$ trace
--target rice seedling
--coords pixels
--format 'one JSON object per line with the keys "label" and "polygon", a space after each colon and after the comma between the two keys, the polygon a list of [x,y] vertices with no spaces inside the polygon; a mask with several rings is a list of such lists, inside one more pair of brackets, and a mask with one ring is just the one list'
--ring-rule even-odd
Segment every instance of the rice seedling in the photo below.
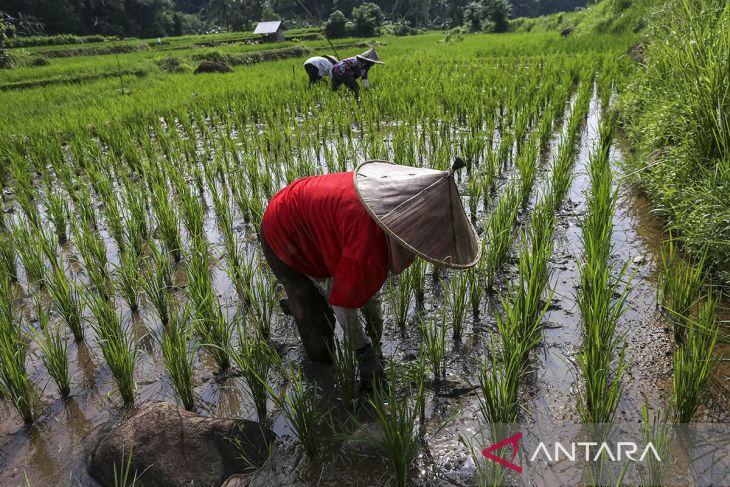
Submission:
{"label": "rice seedling", "polygon": [[409,275],[415,298],[415,304],[417,309],[422,309],[424,305],[425,291],[425,285],[428,262],[419,257],[416,257],[411,265],[406,271]]}
{"label": "rice seedling", "polygon": [[714,350],[718,340],[719,326],[716,316],[716,309],[717,299],[709,292],[703,305],[700,307],[696,321],[690,320],[686,343],[678,347],[674,355],[674,419],[676,423],[689,423],[706,398],[708,382],[719,362],[718,358],[713,356]]}
{"label": "rice seedling", "polygon": [[478,373],[478,379],[480,392],[478,412],[480,416],[482,425],[490,429],[494,435],[500,432],[492,430],[500,425],[518,424],[520,411],[520,404],[518,400],[518,390],[521,379],[524,373],[523,365],[518,354],[511,353],[502,355],[502,364],[497,359],[497,350],[494,344],[496,338],[492,336],[491,359],[483,361]]}
{"label": "rice seedling", "polygon": [[482,197],[483,187],[481,179],[475,175],[472,175],[469,179],[467,186],[468,190],[469,198],[469,209],[471,218],[474,222],[476,220],[477,216],[478,203]]}
{"label": "rice seedling", "polygon": [[249,289],[249,295],[248,302],[252,303],[254,319],[257,331],[264,337],[268,339],[271,334],[272,325],[274,321],[274,311],[277,304],[277,293],[276,289],[277,285],[274,277],[270,272],[262,270],[251,282]]}
{"label": "rice seedling", "polygon": [[519,202],[516,190],[514,186],[510,184],[501,198],[497,206],[492,213],[486,226],[486,240],[487,244],[485,257],[486,281],[487,290],[493,290],[496,277],[496,274],[505,262],[509,254],[510,245],[512,240],[512,229],[516,218]]}
{"label": "rice seedling", "polygon": [[135,186],[128,178],[124,178],[122,181],[124,187],[123,198],[127,212],[124,216],[124,226],[125,238],[128,246],[134,250],[137,255],[142,255],[144,242],[148,239],[149,234],[148,225],[148,215],[146,193]]}
{"label": "rice seedling", "polygon": [[461,339],[466,313],[468,301],[470,285],[469,275],[465,272],[456,272],[452,275],[449,290],[448,299],[448,304],[451,310],[453,337],[456,341]]}
{"label": "rice seedling", "polygon": [[108,231],[116,243],[119,250],[124,251],[127,244],[127,240],[125,232],[125,225],[121,205],[115,193],[109,188],[109,194],[104,196],[104,203],[103,212],[106,219]]}
{"label": "rice seedling", "polygon": [[184,408],[189,411],[195,411],[195,403],[193,389],[193,365],[197,345],[194,341],[193,334],[194,329],[191,324],[189,308],[184,305],[181,309],[171,315],[170,321],[158,338],[162,351],[164,363],[171,382]]}
{"label": "rice seedling", "polygon": [[98,229],[98,223],[92,195],[87,186],[82,184],[76,191],[77,198],[74,202],[76,211],[78,214],[81,225],[95,230]]}
{"label": "rice seedling", "polygon": [[136,387],[134,373],[139,350],[122,325],[120,317],[110,302],[97,296],[90,296],[88,302],[95,319],[91,324],[92,328],[97,335],[102,353],[116,382],[118,390],[123,400],[125,405],[133,405]]}
{"label": "rice seedling", "polygon": [[554,162],[552,170],[552,176],[550,182],[551,196],[550,200],[554,206],[554,211],[558,210],[562,204],[568,192],[573,179],[573,169],[575,162],[575,149],[572,141],[565,137],[559,145],[557,157]]}
{"label": "rice seedling", "polygon": [[577,359],[584,381],[584,388],[580,396],[579,412],[586,423],[608,424],[612,422],[622,392],[621,379],[625,368],[624,355],[626,347],[625,341],[615,334],[618,322],[624,311],[633,276],[629,277],[628,282],[620,290],[621,282],[626,274],[627,264],[614,277],[610,258],[612,247],[612,224],[618,192],[618,186],[612,189],[612,173],[609,161],[609,153],[614,123],[612,119],[603,122],[599,130],[600,138],[599,147],[589,160],[590,193],[587,197],[588,211],[582,226],[583,262],[579,263],[579,269],[581,285],[577,292],[577,300],[584,325],[584,340]]}
{"label": "rice seedling", "polygon": [[359,363],[356,351],[346,334],[342,341],[335,336],[333,357],[334,373],[334,378],[339,390],[339,398],[349,411],[354,411],[358,392],[358,371]]}
{"label": "rice seedling", "polygon": [[369,402],[374,414],[375,418],[383,433],[383,444],[394,478],[394,485],[401,487],[407,485],[409,480],[411,465],[418,451],[419,439],[417,432],[418,419],[423,408],[424,396],[423,382],[422,378],[415,387],[405,398],[399,398],[396,389],[396,377],[392,373],[387,385],[378,384],[374,389],[373,395]]}
{"label": "rice seedling", "polygon": [[69,354],[69,350],[68,341],[65,335],[59,329],[53,330],[50,329],[49,318],[48,314],[41,304],[40,299],[37,299],[35,304],[36,316],[41,326],[40,332],[31,327],[33,333],[42,356],[42,362],[58,389],[62,397],[67,397],[70,393]]}
{"label": "rice seedling", "polygon": [[412,278],[410,273],[402,273],[399,277],[392,276],[389,278],[388,291],[388,297],[394,317],[396,325],[403,329],[407,323],[408,317],[408,312],[410,308],[413,296],[412,283]]}
{"label": "rice seedling", "polygon": [[14,225],[13,223],[11,232],[14,245],[16,251],[19,256],[25,270],[27,281],[29,285],[36,285],[40,288],[44,287],[46,279],[47,270],[42,246],[40,245],[40,241],[32,231],[28,223],[20,219]]}
{"label": "rice seedling", "polygon": [[84,338],[84,328],[82,318],[82,305],[77,285],[71,278],[67,277],[65,267],[61,258],[59,266],[51,270],[50,278],[48,281],[48,290],[55,308],[71,331],[76,342],[81,342]]}
{"label": "rice seedling", "polygon": [[84,267],[89,280],[98,294],[106,299],[110,298],[107,288],[107,277],[108,277],[106,248],[103,241],[95,234],[91,227],[80,221],[78,225],[73,225],[74,241],[84,261]]}
{"label": "rice seedling", "polygon": [[221,311],[217,298],[213,300],[212,314],[206,318],[199,321],[197,328],[202,340],[201,345],[212,357],[221,371],[226,371],[230,366],[230,357],[229,352],[231,348],[233,327],[229,321],[228,316]]}
{"label": "rice seedling", "polygon": [[36,204],[36,192],[33,183],[32,175],[33,171],[28,161],[22,157],[15,157],[11,162],[11,172],[13,177],[15,189],[15,200],[22,210],[27,219],[33,227],[39,228],[41,224],[41,220],[40,213]]}
{"label": "rice seedling", "polygon": [[521,152],[516,161],[516,165],[520,174],[518,193],[521,207],[526,209],[537,174],[538,144],[537,137],[531,135],[525,147]]}
{"label": "rice seedling", "polygon": [[659,293],[659,299],[663,307],[668,313],[673,326],[675,341],[682,344],[686,338],[692,310],[700,295],[705,279],[704,275],[705,257],[692,264],[686,261],[680,256],[678,246],[674,239],[670,237],[662,246],[660,253],[661,265],[658,279]]}
{"label": "rice seedling", "polygon": [[171,266],[167,249],[163,248],[161,249],[151,240],[150,245],[151,255],[145,262],[145,278],[140,279],[138,283],[144,291],[147,299],[152,305],[163,326],[168,325],[170,318],[170,290],[172,283]]}
{"label": "rice seedling", "polygon": [[62,246],[67,240],[67,233],[68,221],[67,216],[69,212],[67,201],[64,194],[59,191],[57,192],[49,188],[48,188],[45,194],[45,205],[47,209],[49,218],[53,224],[57,237],[58,241]]}
{"label": "rice seedling", "polygon": [[446,324],[446,311],[444,307],[439,318],[433,317],[421,321],[421,334],[422,338],[421,345],[421,352],[428,360],[428,365],[430,366],[434,381],[438,381],[444,378],[446,369],[446,350],[445,341],[447,325]]}
{"label": "rice seedling", "polygon": [[249,390],[258,415],[259,421],[264,421],[267,413],[267,401],[270,393],[268,382],[271,372],[279,366],[279,357],[262,336],[256,332],[251,333],[241,326],[241,322],[239,319],[237,323],[238,341],[238,346],[231,349],[230,354],[233,362],[240,371]]}
{"label": "rice seedling", "polygon": [[[133,450],[131,450],[127,456],[123,449],[122,454],[121,464],[118,469],[115,461],[113,466],[114,478],[114,487],[135,487],[137,481],[139,477],[137,470],[132,474],[131,470],[132,466]],[[126,455],[126,461],[124,460]]]}
{"label": "rice seedling", "polygon": [[274,394],[272,398],[280,409],[283,416],[287,419],[304,450],[311,459],[318,456],[322,441],[321,429],[328,414],[321,410],[318,404],[318,390],[316,382],[309,383],[304,377],[301,371],[290,364],[281,370],[287,381],[287,386],[282,396]]}
{"label": "rice seedling", "polygon": [[127,304],[132,312],[137,312],[139,307],[139,296],[142,288],[139,267],[139,261],[137,255],[133,250],[126,249],[119,253],[119,264],[117,267],[117,275],[115,281],[115,289]]}
{"label": "rice seedling", "polygon": [[0,279],[7,279],[13,282],[17,282],[17,260],[14,243],[12,237],[2,233],[0,236]]}
{"label": "rice seedling", "polygon": [[476,323],[480,319],[481,305],[481,301],[486,289],[485,268],[486,262],[484,258],[485,240],[483,236],[481,244],[481,251],[479,259],[476,266],[465,271],[468,282],[468,299],[471,306],[473,317]]}
{"label": "rice seedling", "polygon": [[159,181],[154,183],[151,189],[152,193],[152,206],[157,222],[157,231],[160,239],[168,250],[176,263],[181,260],[182,252],[182,240],[178,224],[178,217],[167,196],[168,191],[165,183]]}
{"label": "rice seedling", "polygon": [[[671,429],[668,425],[669,413],[669,408],[663,413],[656,412],[651,418],[649,412],[649,405],[645,402],[642,406],[642,422],[641,437],[644,444],[652,444],[655,448],[660,459],[665,459],[669,457],[671,441]],[[653,455],[646,455],[645,473],[640,471],[640,481],[639,485],[648,487],[664,485],[664,476],[669,462],[664,461],[660,461]]]}
{"label": "rice seedling", "polygon": [[0,394],[18,413],[27,425],[31,423],[36,419],[37,395],[28,377],[26,366],[26,360],[28,348],[26,337],[22,329],[22,322],[16,321],[12,300],[12,293],[9,281],[5,280],[0,285],[3,303],[3,311],[0,315]]}

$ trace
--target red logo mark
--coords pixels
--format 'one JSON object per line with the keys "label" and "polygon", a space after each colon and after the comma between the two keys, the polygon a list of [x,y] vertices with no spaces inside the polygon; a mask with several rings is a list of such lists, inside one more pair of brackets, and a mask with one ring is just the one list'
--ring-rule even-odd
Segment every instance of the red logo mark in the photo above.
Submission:
{"label": "red logo mark", "polygon": [[518,432],[518,433],[486,448],[482,452],[483,456],[505,467],[513,470],[521,474],[523,469],[519,466],[501,457],[494,455],[493,452],[502,448],[510,444],[512,445],[512,454],[510,460],[514,460],[519,450],[519,441],[523,436],[522,432]]}

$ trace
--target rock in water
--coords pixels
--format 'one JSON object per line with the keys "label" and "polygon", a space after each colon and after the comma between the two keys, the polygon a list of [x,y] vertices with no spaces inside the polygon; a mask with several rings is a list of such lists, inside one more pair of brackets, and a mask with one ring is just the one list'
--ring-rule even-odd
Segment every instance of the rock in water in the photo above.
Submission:
{"label": "rock in water", "polygon": [[227,65],[223,63],[212,61],[205,60],[200,63],[200,65],[194,70],[194,74],[209,73],[227,73],[233,70]]}
{"label": "rock in water", "polygon": [[[181,409],[169,403],[155,403],[144,407],[131,417],[116,426],[99,440],[89,459],[89,472],[102,486],[114,486],[114,470],[121,471],[131,455],[130,478],[136,472],[139,477],[136,483],[137,487],[168,487],[190,485],[203,487],[218,486],[230,476],[261,465],[267,459],[270,444],[277,438],[271,430],[253,421],[203,417]],[[234,445],[233,439],[238,439],[238,444]]]}

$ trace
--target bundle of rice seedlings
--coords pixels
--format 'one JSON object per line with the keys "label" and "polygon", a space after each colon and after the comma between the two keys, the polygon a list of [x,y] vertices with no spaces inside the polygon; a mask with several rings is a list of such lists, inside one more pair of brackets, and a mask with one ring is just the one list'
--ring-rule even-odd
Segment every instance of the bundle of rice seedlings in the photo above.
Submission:
{"label": "bundle of rice seedlings", "polygon": [[193,365],[197,345],[194,340],[193,334],[194,330],[190,320],[190,310],[186,304],[181,309],[171,315],[169,323],[159,337],[165,366],[171,382],[184,408],[189,411],[195,411],[195,406],[193,387]]}
{"label": "bundle of rice seedlings", "polygon": [[447,325],[446,322],[446,310],[445,307],[442,311],[440,318],[433,317],[421,321],[421,336],[422,334],[421,349],[422,355],[426,357],[435,381],[438,381],[444,378],[446,369],[446,350],[445,341]]}
{"label": "bundle of rice seedlings", "polygon": [[58,328],[51,330],[48,313],[43,307],[40,299],[37,299],[34,307],[36,311],[36,316],[41,328],[40,332],[33,328],[31,328],[42,356],[42,361],[51,378],[57,386],[62,397],[67,397],[70,393],[69,354],[68,340],[65,335]]}
{"label": "bundle of rice seedlings", "polygon": [[276,353],[268,344],[265,338],[258,333],[245,330],[241,325],[241,321],[239,319],[237,324],[238,340],[238,346],[230,351],[231,358],[240,371],[249,390],[260,421],[266,419],[267,409],[267,402],[270,389],[268,383],[271,372],[279,365],[279,357]]}
{"label": "bundle of rice seedlings", "polygon": [[76,342],[81,342],[84,338],[84,329],[82,319],[83,308],[77,285],[71,278],[67,277],[65,266],[61,258],[58,266],[51,270],[51,274],[48,283],[48,290],[53,302],[53,306],[60,315],[71,331]]}

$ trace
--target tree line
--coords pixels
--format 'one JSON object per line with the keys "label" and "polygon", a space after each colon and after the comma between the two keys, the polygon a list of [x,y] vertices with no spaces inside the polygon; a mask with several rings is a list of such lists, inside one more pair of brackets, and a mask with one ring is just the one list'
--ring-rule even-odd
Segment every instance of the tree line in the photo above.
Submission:
{"label": "tree line", "polygon": [[[291,25],[323,24],[336,12],[337,19],[344,15],[345,23],[356,24],[358,14],[382,15],[383,19],[414,28],[450,28],[464,25],[471,30],[502,30],[508,17],[535,16],[558,11],[569,11],[586,4],[587,0],[375,0],[371,2],[360,0],[0,0],[0,12],[9,34],[21,36],[66,34],[87,35],[97,34],[124,37],[149,37],[221,31],[249,30],[257,22],[263,20],[284,20]],[[368,5],[374,5],[380,10],[378,14]]]}

